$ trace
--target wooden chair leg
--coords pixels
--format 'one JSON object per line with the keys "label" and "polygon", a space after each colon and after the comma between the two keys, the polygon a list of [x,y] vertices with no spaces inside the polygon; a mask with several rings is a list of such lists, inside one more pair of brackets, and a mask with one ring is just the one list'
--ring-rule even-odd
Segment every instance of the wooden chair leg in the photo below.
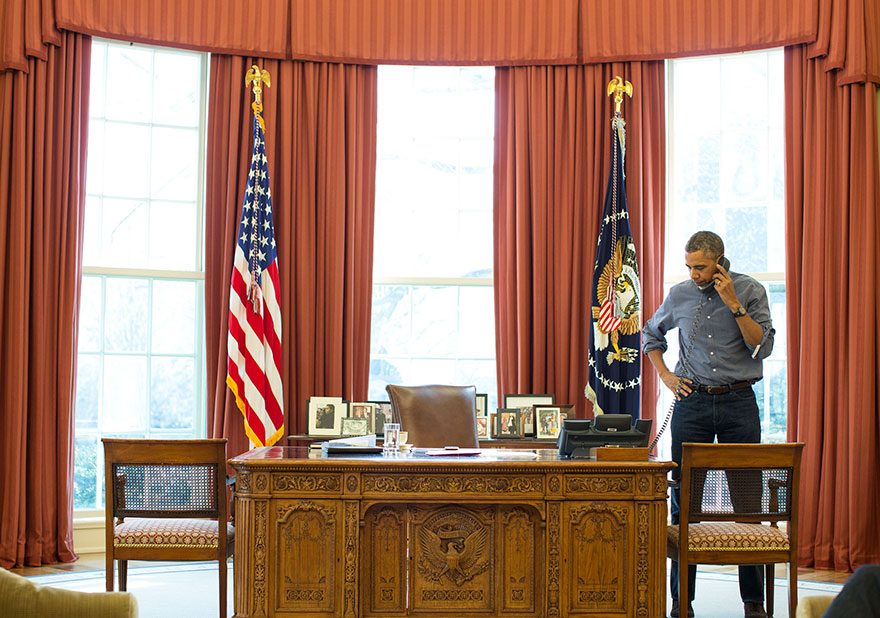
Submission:
{"label": "wooden chair leg", "polygon": [[766,608],[766,611],[768,618],[772,618],[774,609],[775,565],[774,563],[768,563],[764,565],[765,567]]}
{"label": "wooden chair leg", "polygon": [[689,606],[689,592],[687,552],[680,548],[679,555],[679,592],[678,596],[680,612],[679,616],[682,618],[687,618],[687,610]]}
{"label": "wooden chair leg", "polygon": [[225,556],[219,560],[219,614],[220,618],[227,618],[227,559]]}
{"label": "wooden chair leg", "polygon": [[798,603],[797,590],[797,563],[795,558],[793,561],[788,563],[789,577],[789,616],[794,616],[796,612],[796,608]]}
{"label": "wooden chair leg", "polygon": [[128,560],[118,560],[119,578],[119,587],[120,591],[127,591],[127,574]]}
{"label": "wooden chair leg", "polygon": [[114,568],[115,568],[112,550],[105,552],[105,566],[106,586],[105,584],[106,591],[110,592],[114,591]]}

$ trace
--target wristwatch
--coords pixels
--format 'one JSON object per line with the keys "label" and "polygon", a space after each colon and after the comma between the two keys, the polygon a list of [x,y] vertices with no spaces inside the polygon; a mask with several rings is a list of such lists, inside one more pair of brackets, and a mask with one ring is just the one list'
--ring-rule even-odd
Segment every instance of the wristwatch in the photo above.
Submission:
{"label": "wristwatch", "polygon": [[745,309],[742,305],[739,305],[739,306],[736,310],[732,312],[734,317],[737,318],[747,315],[747,313]]}

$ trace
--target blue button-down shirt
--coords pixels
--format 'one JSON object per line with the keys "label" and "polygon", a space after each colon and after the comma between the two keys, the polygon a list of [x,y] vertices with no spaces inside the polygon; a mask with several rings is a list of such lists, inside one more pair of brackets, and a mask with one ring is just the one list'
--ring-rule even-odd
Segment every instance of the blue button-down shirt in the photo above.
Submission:
{"label": "blue button-down shirt", "polygon": [[[772,353],[775,331],[772,326],[768,299],[764,287],[755,279],[747,275],[730,272],[737,297],[748,313],[763,329],[763,336],[759,346],[751,346],[746,343],[730,309],[720,298],[714,288],[702,291],[690,280],[674,285],[657,311],[643,327],[643,349],[645,353],[659,349],[664,353],[667,349],[666,333],[673,328],[679,328],[679,360],[675,368],[676,375],[687,377],[702,385],[721,385],[763,378],[762,361]],[[691,347],[689,343],[701,303],[700,315]]]}

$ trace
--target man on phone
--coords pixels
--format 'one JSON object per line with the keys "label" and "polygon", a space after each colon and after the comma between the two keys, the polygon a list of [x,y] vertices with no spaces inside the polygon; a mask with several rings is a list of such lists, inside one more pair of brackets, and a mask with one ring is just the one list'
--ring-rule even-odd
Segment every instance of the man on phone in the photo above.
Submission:
{"label": "man on phone", "polygon": [[[730,272],[722,239],[711,231],[700,231],[691,236],[685,246],[685,261],[691,280],[674,285],[658,310],[643,327],[643,348],[663,383],[676,395],[672,423],[672,458],[680,467],[684,442],[759,443],[761,430],[758,407],[752,385],[763,377],[762,362],[772,351],[775,332],[773,328],[766,291],[758,281],[747,275]],[[763,603],[763,578],[760,565],[739,566],[740,589],[745,618],[766,618]],[[673,328],[679,328],[679,358],[673,373],[664,363],[663,354],[667,349],[666,333]],[[673,561],[670,580],[673,601],[670,617],[679,618],[678,565]],[[688,572],[689,595],[686,616],[694,616],[692,605],[695,587],[696,565],[690,565]],[[679,523],[679,489],[671,491],[671,515],[673,524]],[[679,480],[679,467],[673,470],[673,480]]]}

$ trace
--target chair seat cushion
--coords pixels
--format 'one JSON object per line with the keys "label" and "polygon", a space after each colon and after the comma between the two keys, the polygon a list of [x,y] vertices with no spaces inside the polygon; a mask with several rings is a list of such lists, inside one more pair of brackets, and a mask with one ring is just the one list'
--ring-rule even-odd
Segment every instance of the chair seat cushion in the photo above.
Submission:
{"label": "chair seat cushion", "polygon": [[[212,520],[188,519],[137,519],[131,518],[116,525],[114,532],[114,547],[129,547],[208,548],[218,548],[219,522]],[[227,542],[231,544],[234,539],[234,527],[227,523]]]}
{"label": "chair seat cushion", "polygon": [[[711,522],[707,523],[692,524],[688,526],[688,551],[764,551],[768,550],[781,551],[788,551],[790,547],[788,535],[778,529],[766,525],[728,522]],[[667,529],[667,540],[678,548],[680,534],[678,525],[670,525]]]}

